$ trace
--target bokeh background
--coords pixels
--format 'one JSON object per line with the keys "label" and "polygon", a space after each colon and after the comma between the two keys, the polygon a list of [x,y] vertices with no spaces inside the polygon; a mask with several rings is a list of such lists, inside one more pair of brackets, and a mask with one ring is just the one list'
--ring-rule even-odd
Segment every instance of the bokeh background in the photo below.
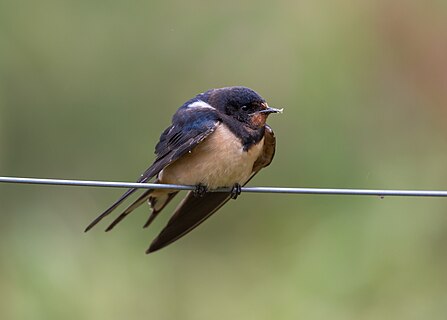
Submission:
{"label": "bokeh background", "polygon": [[[0,2],[0,175],[11,176],[132,181],[152,162],[154,145],[176,109],[189,98],[212,87],[243,85],[256,89],[275,107],[285,107],[285,114],[268,119],[278,138],[276,159],[249,185],[302,187],[447,189],[447,5],[446,1],[352,0],[330,1],[163,1],[8,0]],[[166,222],[173,205],[147,230],[141,229],[149,209],[142,207],[111,233],[102,232],[108,221],[84,235],[83,228],[122,193],[113,189],[10,185],[0,184],[0,319],[445,319],[447,315],[447,199],[253,194],[243,194],[187,237],[161,251],[146,257],[144,250]]]}

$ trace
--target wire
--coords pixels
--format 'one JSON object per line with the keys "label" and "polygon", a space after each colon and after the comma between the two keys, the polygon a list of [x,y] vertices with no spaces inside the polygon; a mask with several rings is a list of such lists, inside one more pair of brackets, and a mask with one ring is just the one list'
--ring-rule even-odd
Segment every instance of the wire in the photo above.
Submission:
{"label": "wire", "polygon": [[[447,197],[447,191],[431,190],[389,190],[367,189],[346,189],[312,188],[298,188],[276,187],[242,187],[242,192],[263,193],[301,194],[336,195],[358,195],[377,196],[381,197],[388,196],[403,196],[426,197]],[[170,184],[138,183],[103,181],[75,180],[49,179],[10,177],[0,177],[0,183],[30,184],[49,185],[79,186],[94,187],[132,188],[151,189],[164,189],[187,190],[194,190],[195,186],[178,185]],[[222,189],[210,190],[213,192],[229,192],[231,188],[220,188]]]}

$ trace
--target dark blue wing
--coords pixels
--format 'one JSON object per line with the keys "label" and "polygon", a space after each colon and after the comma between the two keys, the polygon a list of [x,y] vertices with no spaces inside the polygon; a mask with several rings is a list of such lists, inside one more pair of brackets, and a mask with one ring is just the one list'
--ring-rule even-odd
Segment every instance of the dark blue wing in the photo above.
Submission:
{"label": "dark blue wing", "polygon": [[178,159],[183,155],[190,151],[212,133],[220,122],[217,112],[211,109],[190,109],[183,107],[177,111],[173,118],[172,124],[162,134],[158,143],[155,148],[155,152],[157,157],[153,164],[142,174],[141,178],[153,177],[169,164]]}
{"label": "dark blue wing", "polygon": [[[216,111],[210,108],[198,109],[200,108],[189,108],[183,105],[176,113],[173,117],[172,123],[161,135],[160,140],[156,146],[155,151],[157,157],[153,163],[140,177],[136,182],[146,182],[153,178],[165,167],[191,150],[212,133],[220,122],[219,117]],[[125,192],[122,196],[107,209],[90,223],[85,230],[85,233],[120,205],[123,201],[138,189],[132,188]]]}
{"label": "dark blue wing", "polygon": [[[230,199],[230,193],[222,192],[208,192],[202,197],[198,197],[194,196],[193,192],[189,192],[180,204],[167,224],[157,237],[154,239],[146,253],[151,253],[164,247],[177,240],[188,233],[212,215]],[[255,162],[253,166],[252,174],[246,183],[250,180],[263,168],[269,165],[274,157],[276,145],[276,139],[271,128],[266,125],[266,129],[264,135],[264,143],[263,152]]]}

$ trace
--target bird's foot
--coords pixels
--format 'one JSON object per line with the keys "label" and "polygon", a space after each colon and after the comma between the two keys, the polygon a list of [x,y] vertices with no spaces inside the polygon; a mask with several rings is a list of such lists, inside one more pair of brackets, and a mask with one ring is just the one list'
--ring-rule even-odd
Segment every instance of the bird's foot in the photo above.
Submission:
{"label": "bird's foot", "polygon": [[242,192],[241,188],[242,188],[240,184],[239,183],[235,183],[232,188],[231,191],[231,195],[229,196],[233,199],[237,199],[237,198],[241,193]]}
{"label": "bird's foot", "polygon": [[193,191],[193,195],[196,197],[200,198],[204,196],[207,192],[208,190],[207,186],[206,186],[202,184],[198,184]]}

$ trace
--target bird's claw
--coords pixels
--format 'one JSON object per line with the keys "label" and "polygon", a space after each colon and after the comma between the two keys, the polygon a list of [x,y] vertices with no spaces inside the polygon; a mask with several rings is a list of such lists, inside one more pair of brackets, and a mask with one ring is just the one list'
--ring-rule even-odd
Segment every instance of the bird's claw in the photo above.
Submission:
{"label": "bird's claw", "polygon": [[231,190],[231,195],[229,196],[233,199],[237,199],[237,198],[241,193],[242,192],[241,188],[242,188],[240,184],[236,183],[237,184],[234,184]]}
{"label": "bird's claw", "polygon": [[194,196],[200,198],[204,196],[207,192],[208,190],[207,186],[206,186],[202,184],[198,184],[193,191]]}

